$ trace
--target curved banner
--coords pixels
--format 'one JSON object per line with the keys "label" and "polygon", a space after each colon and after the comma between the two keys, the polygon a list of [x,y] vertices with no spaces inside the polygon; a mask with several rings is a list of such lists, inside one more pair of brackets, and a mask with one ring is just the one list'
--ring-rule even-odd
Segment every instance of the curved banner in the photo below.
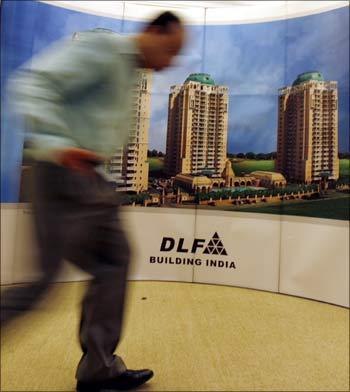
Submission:
{"label": "curved banner", "polygon": [[[160,73],[139,69],[136,92],[137,110],[129,142],[106,162],[106,171],[115,190],[125,206],[131,223],[130,237],[146,248],[154,241],[158,246],[139,259],[131,271],[133,278],[179,280],[228,284],[304,295],[311,298],[324,298],[317,290],[309,289],[313,278],[320,287],[324,284],[324,274],[333,274],[325,266],[334,251],[337,226],[342,233],[348,233],[349,207],[349,7],[343,2],[306,2],[297,9],[297,2],[285,2],[283,11],[268,1],[264,10],[275,7],[273,16],[251,12],[257,19],[252,20],[239,13],[238,19],[230,22],[221,17],[227,7],[205,8],[188,4],[183,14],[187,22],[188,42],[172,68]],[[14,70],[59,39],[72,39],[78,32],[99,27],[123,34],[135,34],[142,27],[146,13],[139,11],[146,7],[149,13],[165,8],[145,4],[139,7],[132,2],[99,2],[100,14],[95,11],[96,2],[63,2],[5,1],[1,5],[1,44],[4,55],[1,64],[2,115],[1,120],[1,204],[8,210],[13,204],[30,202],[31,154],[23,126],[7,104],[6,83]],[[337,270],[329,281],[332,288],[325,298],[335,303],[344,303],[335,292],[338,273],[348,269],[348,241],[338,243]],[[150,233],[134,223],[135,219],[144,222],[153,219],[160,222]],[[294,247],[316,256],[304,261],[301,251],[291,251]],[[4,219],[20,219],[17,213],[4,212]],[[4,250],[10,259],[20,258],[13,250]],[[340,284],[342,294],[348,288],[348,279]],[[168,264],[159,262],[158,257],[170,257]],[[176,120],[180,115],[187,120],[181,123]],[[316,238],[324,242],[321,251]],[[145,254],[135,244],[136,253]],[[305,241],[310,234],[316,240]],[[22,226],[17,220],[17,234]]]}

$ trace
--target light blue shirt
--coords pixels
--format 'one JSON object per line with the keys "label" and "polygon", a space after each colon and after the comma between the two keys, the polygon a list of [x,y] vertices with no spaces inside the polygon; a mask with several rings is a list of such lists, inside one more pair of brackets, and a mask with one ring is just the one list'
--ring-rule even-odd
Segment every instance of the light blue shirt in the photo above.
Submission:
{"label": "light blue shirt", "polygon": [[111,156],[117,149],[127,142],[132,106],[132,93],[136,79],[136,69],[139,55],[134,38],[121,36],[102,29],[89,31],[75,34],[74,39],[57,42],[23,66],[11,77],[9,88],[16,112],[24,117],[26,131],[33,145],[36,158],[41,159],[50,155],[50,150],[62,147],[75,147],[87,149],[107,157]]}

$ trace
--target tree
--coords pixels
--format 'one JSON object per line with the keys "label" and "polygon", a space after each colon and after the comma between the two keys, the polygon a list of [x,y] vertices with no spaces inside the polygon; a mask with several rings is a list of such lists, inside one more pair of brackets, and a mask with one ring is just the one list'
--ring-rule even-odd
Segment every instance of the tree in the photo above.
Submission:
{"label": "tree", "polygon": [[195,199],[196,201],[197,202],[205,200],[209,200],[210,199],[210,195],[208,193],[198,192],[196,195]]}
{"label": "tree", "polygon": [[252,152],[248,152],[247,154],[246,152],[246,158],[250,160],[252,160],[256,159],[256,154]]}
{"label": "tree", "polygon": [[237,156],[237,158],[244,159],[246,158],[246,155],[243,153],[238,153]]}
{"label": "tree", "polygon": [[257,155],[256,153],[256,159],[259,160],[265,160],[266,158],[266,154],[262,153],[258,153]]}

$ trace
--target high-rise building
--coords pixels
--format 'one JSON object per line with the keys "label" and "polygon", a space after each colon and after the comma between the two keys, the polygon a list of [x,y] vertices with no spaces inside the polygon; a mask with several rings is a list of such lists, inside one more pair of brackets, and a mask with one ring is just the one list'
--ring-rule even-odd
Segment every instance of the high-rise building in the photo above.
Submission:
{"label": "high-rise building", "polygon": [[279,89],[277,162],[276,169],[280,172],[290,181],[309,183],[320,180],[325,177],[329,179],[339,179],[338,140],[338,103],[337,82],[333,81],[326,82],[320,72],[314,71],[300,74],[291,86]]}
{"label": "high-rise building", "polygon": [[150,107],[151,93],[152,73],[150,70],[140,69],[137,74],[137,79],[133,95],[132,118],[128,142],[124,147],[116,151],[112,158],[108,163],[107,170],[117,185],[116,191],[134,191],[138,193],[148,189],[148,181],[149,165],[147,161],[148,141],[148,134],[150,122]]}
{"label": "high-rise building", "polygon": [[165,168],[167,174],[173,176],[180,173],[187,174],[209,173],[220,176],[225,168],[227,145],[228,111],[228,87],[216,85],[210,75],[201,73],[190,74],[183,85],[171,87],[168,105],[168,120]]}

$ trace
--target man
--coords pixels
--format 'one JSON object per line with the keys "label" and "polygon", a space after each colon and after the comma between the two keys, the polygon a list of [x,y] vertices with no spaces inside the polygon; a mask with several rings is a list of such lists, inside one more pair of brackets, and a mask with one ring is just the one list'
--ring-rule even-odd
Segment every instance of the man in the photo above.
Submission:
{"label": "man", "polygon": [[1,319],[5,323],[31,308],[39,299],[56,276],[65,257],[93,276],[83,302],[80,329],[80,341],[83,354],[76,373],[78,391],[120,390],[134,388],[149,380],[154,375],[151,370],[128,370],[122,359],[113,354],[120,339],[129,253],[128,244],[118,219],[116,194],[100,170],[105,159],[111,156],[115,150],[127,141],[133,85],[137,67],[161,70],[169,66],[182,47],[184,40],[184,29],[178,17],[169,12],[165,12],[148,24],[141,33],[133,37],[121,37],[107,30],[99,29],[75,34],[73,41],[56,44],[43,54],[33,59],[29,70],[25,66],[13,76],[10,86],[17,112],[23,116],[35,152],[36,162],[34,173],[34,199],[33,204],[42,271],[41,279],[27,287],[11,288],[2,295],[2,306]]}

